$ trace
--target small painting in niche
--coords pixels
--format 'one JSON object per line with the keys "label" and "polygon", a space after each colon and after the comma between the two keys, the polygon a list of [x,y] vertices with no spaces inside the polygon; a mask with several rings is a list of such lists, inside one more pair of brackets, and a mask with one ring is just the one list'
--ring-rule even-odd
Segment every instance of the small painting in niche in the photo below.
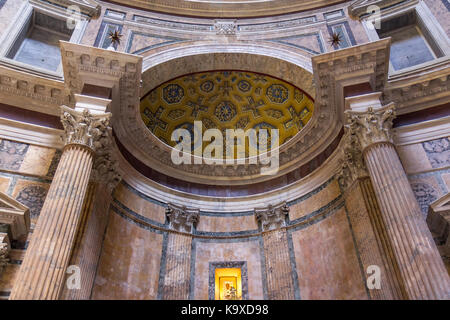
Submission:
{"label": "small painting in niche", "polygon": [[217,268],[215,271],[215,283],[216,287],[215,292],[216,300],[242,300],[242,289],[241,268]]}

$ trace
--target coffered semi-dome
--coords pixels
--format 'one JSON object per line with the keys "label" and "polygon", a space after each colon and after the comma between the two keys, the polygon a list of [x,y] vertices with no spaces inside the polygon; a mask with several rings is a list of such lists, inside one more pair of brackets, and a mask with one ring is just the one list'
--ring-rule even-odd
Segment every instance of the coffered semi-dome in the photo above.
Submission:
{"label": "coffered semi-dome", "polygon": [[[170,138],[173,131],[180,128],[188,130],[191,134],[192,140],[192,151],[199,146],[199,141],[194,140],[194,121],[201,121],[203,133],[208,129],[219,129],[223,134],[224,140],[226,136],[226,129],[253,129],[257,132],[261,129],[266,129],[271,138],[271,129],[279,129],[279,145],[291,140],[308,122],[312,116],[314,108],[313,100],[300,89],[286,82],[270,76],[244,71],[211,71],[182,76],[161,85],[149,92],[141,101],[140,110],[142,119],[149,130],[160,140],[170,146],[174,146],[178,143]],[[250,138],[246,143],[246,150],[251,150],[254,144]],[[269,140],[267,149],[271,149]],[[203,143],[204,148],[209,143]],[[196,136],[201,137],[201,133]]]}

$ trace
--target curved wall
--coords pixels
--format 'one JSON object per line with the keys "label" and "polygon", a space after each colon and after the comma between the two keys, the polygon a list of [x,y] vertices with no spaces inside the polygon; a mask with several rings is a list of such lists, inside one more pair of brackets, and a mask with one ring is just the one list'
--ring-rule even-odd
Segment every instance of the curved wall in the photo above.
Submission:
{"label": "curved wall", "polygon": [[[288,203],[290,211],[286,229],[289,249],[289,262],[293,277],[295,299],[367,299],[363,278],[358,261],[358,253],[354,246],[352,231],[339,187],[334,178],[303,196]],[[150,198],[137,191],[125,183],[121,183],[116,190],[110,210],[110,217],[96,278],[92,298],[97,299],[155,299],[162,298],[164,294],[163,282],[165,278],[169,258],[167,253],[170,248],[169,235],[174,233],[169,230],[165,215],[166,205]],[[181,250],[189,252],[184,263],[189,267],[189,299],[209,299],[209,266],[211,262],[234,261],[246,262],[248,273],[248,299],[267,299],[267,271],[263,235],[259,230],[253,212],[220,213],[214,212],[200,212],[199,222],[193,235],[187,235],[188,243]],[[276,260],[267,258],[272,264]]]}

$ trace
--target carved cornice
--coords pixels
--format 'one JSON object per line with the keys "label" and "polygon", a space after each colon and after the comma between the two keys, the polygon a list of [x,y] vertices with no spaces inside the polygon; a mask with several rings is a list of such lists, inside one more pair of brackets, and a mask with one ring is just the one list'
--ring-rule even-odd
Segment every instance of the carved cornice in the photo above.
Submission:
{"label": "carved cornice", "polygon": [[8,227],[8,233],[12,240],[17,240],[28,233],[30,228],[30,213],[28,208],[13,198],[4,193],[0,192],[0,224],[6,224]]}
{"label": "carved cornice", "polygon": [[102,148],[102,144],[100,140],[109,127],[109,120],[111,116],[111,113],[93,115],[87,110],[79,112],[65,106],[61,106],[61,121],[64,127],[65,133],[63,138],[65,145],[76,144],[85,146],[95,151]]}
{"label": "carved cornice", "polygon": [[447,63],[429,73],[424,70],[419,70],[413,74],[409,75],[390,81],[383,92],[383,102],[386,103],[394,102],[399,114],[407,113],[427,108],[431,105],[435,105],[447,102],[450,97],[450,64]]}
{"label": "carved cornice", "polygon": [[374,5],[379,7],[380,9],[387,8],[402,2],[405,2],[405,0],[356,0],[349,6],[348,11],[350,15],[351,16],[357,18],[361,18],[360,17],[371,13],[369,12],[368,11],[369,7]]}
{"label": "carved cornice", "polygon": [[168,208],[166,210],[166,216],[169,222],[169,226],[171,229],[179,232],[192,233],[197,224],[199,220],[199,209],[188,208],[184,206],[177,206],[172,204],[168,204]]}
{"label": "carved cornice", "polygon": [[270,205],[265,208],[258,208],[254,209],[256,219],[258,222],[263,232],[268,231],[275,230],[286,226],[286,218],[289,213],[289,208],[285,202],[279,204],[274,206]]}
{"label": "carved cornice", "polygon": [[314,75],[314,79],[316,86],[316,98],[315,105],[324,108],[334,108],[338,109],[338,116],[342,117],[344,110],[344,96],[343,92],[345,87],[366,82],[370,83],[374,91],[382,91],[386,84],[388,75],[389,66],[390,44],[390,38],[362,45],[352,47],[312,57]]}
{"label": "carved cornice", "polygon": [[81,13],[85,14],[92,18],[98,18],[100,15],[101,11],[101,7],[96,0],[45,0],[48,2],[53,3],[59,6],[67,7],[72,6],[78,6],[80,9]]}
{"label": "carved cornice", "polygon": [[44,77],[30,73],[17,71],[0,65],[0,101],[23,108],[45,113],[54,114],[56,109],[61,105],[70,105],[69,95],[62,81],[44,78]]}
{"label": "carved cornice", "polygon": [[237,31],[237,26],[236,21],[216,20],[214,25],[214,29],[217,35],[225,35],[229,36],[231,35],[235,35]]}
{"label": "carved cornice", "polygon": [[344,190],[351,186],[353,182],[359,178],[365,177],[369,176],[364,161],[361,146],[356,135],[352,134],[348,131],[343,139],[344,144],[342,156],[342,162],[341,169],[336,176],[342,189]]}
{"label": "carved cornice", "polygon": [[392,129],[393,121],[396,116],[394,103],[377,110],[370,108],[365,112],[358,112],[349,110],[345,112],[347,119],[347,123],[346,127],[349,129],[351,134],[357,137],[362,148],[363,151],[370,145],[382,142],[386,142],[393,143],[393,133]]}

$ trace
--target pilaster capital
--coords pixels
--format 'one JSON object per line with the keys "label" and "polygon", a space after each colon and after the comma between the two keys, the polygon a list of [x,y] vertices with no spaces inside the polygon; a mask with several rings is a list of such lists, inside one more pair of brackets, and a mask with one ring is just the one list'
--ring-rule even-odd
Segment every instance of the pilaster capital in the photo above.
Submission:
{"label": "pilaster capital", "polygon": [[392,130],[393,120],[396,116],[394,103],[393,105],[392,103],[384,107],[376,110],[372,108],[368,108],[368,111],[360,112],[348,110],[346,111],[347,123],[346,127],[348,128],[351,134],[357,137],[363,151],[372,144],[383,142],[393,143],[393,134]]}
{"label": "pilaster capital", "polygon": [[366,177],[368,176],[368,172],[364,162],[361,146],[357,137],[348,131],[344,137],[344,143],[342,157],[342,163],[341,168],[336,177],[342,189],[348,188],[353,182],[359,178]]}
{"label": "pilaster capital", "polygon": [[191,233],[197,224],[199,220],[199,209],[188,208],[184,206],[177,206],[172,204],[168,204],[168,208],[166,210],[166,215],[168,219],[170,228],[176,231],[182,232]]}
{"label": "pilaster capital", "polygon": [[272,204],[265,208],[255,208],[255,216],[257,220],[261,227],[261,231],[269,231],[278,229],[286,226],[286,218],[289,213],[289,208],[285,202],[284,202],[274,206]]}
{"label": "pilaster capital", "polygon": [[111,114],[109,113],[93,115],[87,110],[81,111],[83,112],[76,111],[66,106],[61,106],[61,121],[64,127],[65,133],[63,138],[65,145],[76,144],[83,145],[95,151],[102,145],[98,141],[106,130],[108,130]]}
{"label": "pilaster capital", "polygon": [[119,168],[119,163],[118,158],[113,147],[113,140],[112,131],[111,127],[107,127],[101,134],[97,142],[96,157],[93,166],[91,178],[92,181],[103,184],[108,188],[109,192],[112,192],[122,178]]}

